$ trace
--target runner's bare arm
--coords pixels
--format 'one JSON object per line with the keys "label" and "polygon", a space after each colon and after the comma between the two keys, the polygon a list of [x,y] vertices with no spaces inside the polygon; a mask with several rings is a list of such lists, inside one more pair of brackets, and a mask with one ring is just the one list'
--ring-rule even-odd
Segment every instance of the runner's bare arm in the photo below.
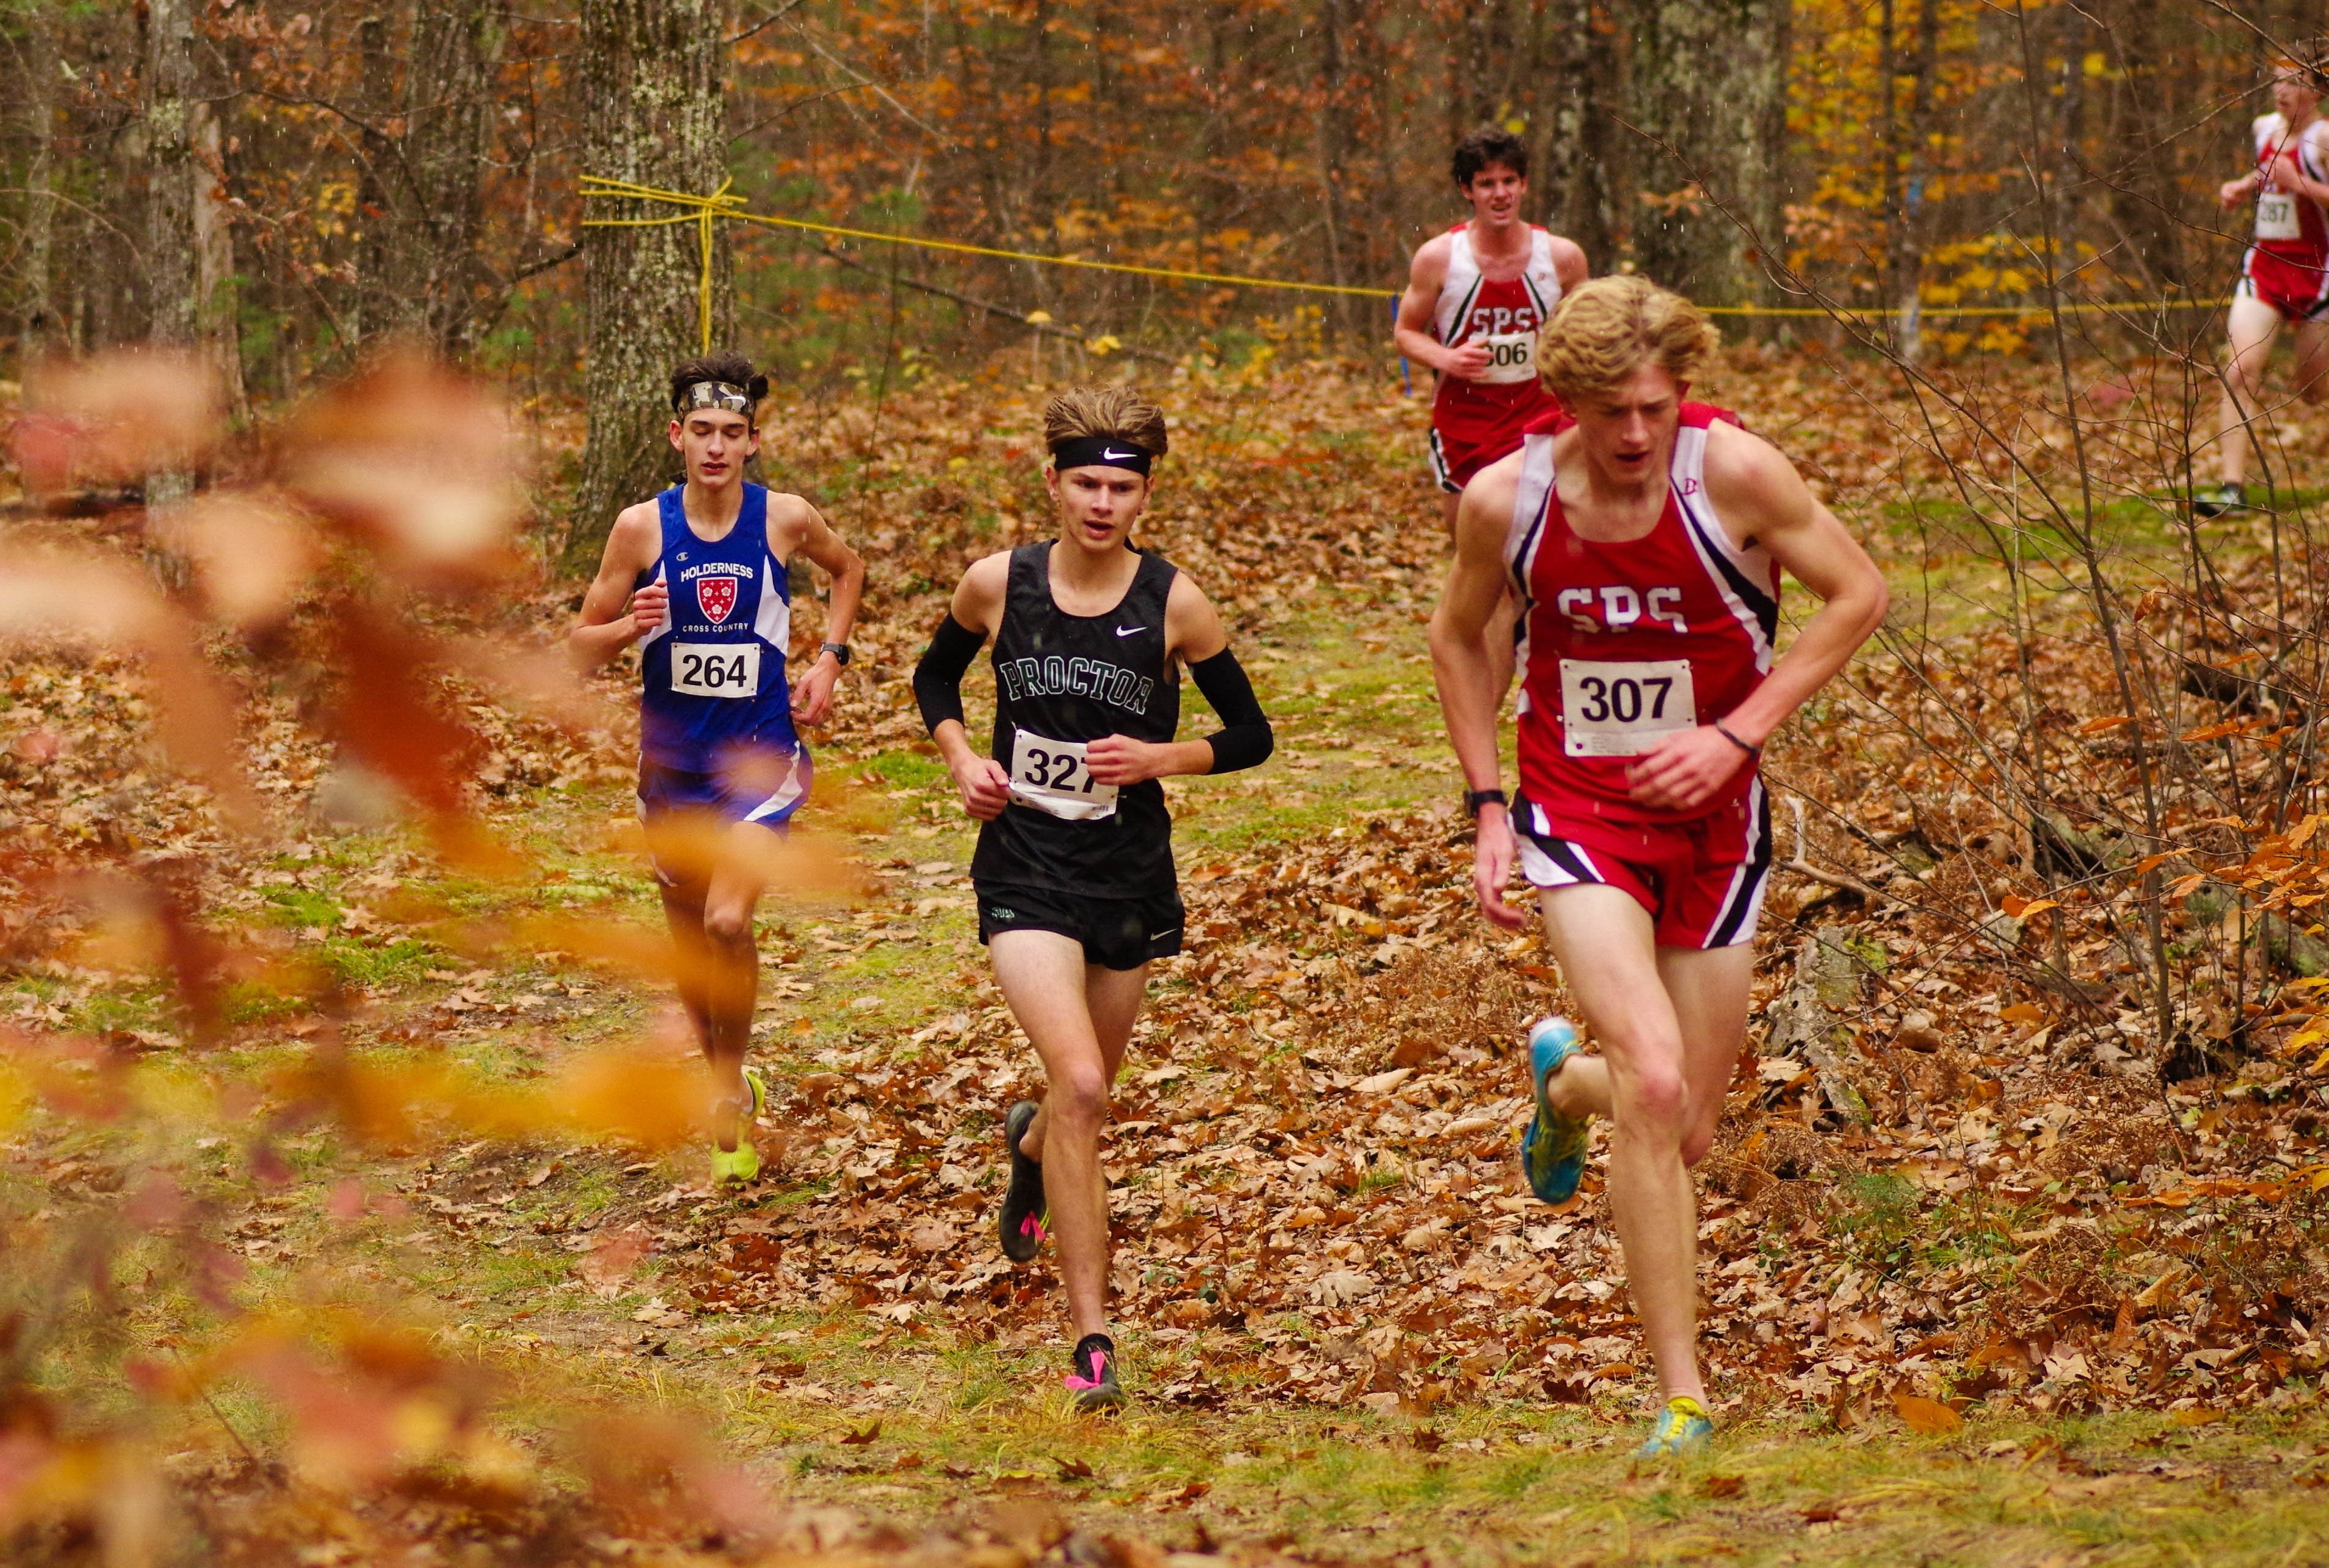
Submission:
{"label": "runner's bare arm", "polygon": [[633,591],[638,575],[653,567],[661,550],[661,528],[655,503],[642,502],[619,513],[603,549],[600,567],[587,592],[568,639],[570,655],[579,671],[595,670],[663,623],[667,613],[668,589],[663,583],[652,583]]}
{"label": "runner's bare arm", "polygon": [[1477,344],[1450,350],[1434,336],[1434,319],[1439,294],[1447,277],[1450,239],[1444,234],[1424,243],[1413,258],[1409,286],[1401,296],[1394,327],[1394,342],[1400,354],[1439,371],[1466,379],[1475,379],[1487,369],[1489,352]]}
{"label": "runner's bare arm", "polygon": [[[943,643],[968,639],[985,640],[1001,621],[1007,587],[1010,555],[1006,550],[980,559],[967,569],[951,598],[948,621],[955,630],[943,624],[916,677],[918,697],[925,684],[925,671],[941,653]],[[958,717],[943,717],[930,726],[931,736],[952,778],[967,814],[982,822],[998,816],[1009,802],[1009,773],[1001,764],[974,749],[965,724]],[[960,670],[953,670],[954,708],[958,711]],[[975,643],[958,655],[965,668],[976,649]],[[926,700],[926,721],[931,709]]]}
{"label": "runner's bare arm", "polygon": [[1759,747],[1785,719],[1830,680],[1881,624],[1890,594],[1879,568],[1825,504],[1816,500],[1789,461],[1761,437],[1725,423],[1710,428],[1705,467],[1707,493],[1717,515],[1759,542],[1783,568],[1824,602],[1754,693],[1714,726],[1676,732],[1648,750],[1628,774],[1634,797],[1648,805],[1683,811],[1702,802],[1750,760],[1745,746]]}
{"label": "runner's bare arm", "polygon": [[2292,144],[2274,162],[2274,178],[2277,187],[2320,205],[2329,205],[2329,182],[2316,181],[2306,174]]}
{"label": "runner's bare arm", "polygon": [[[1211,773],[1216,756],[1209,741],[1202,739],[1151,743],[1113,734],[1089,744],[1088,766],[1094,781],[1119,787],[1154,778]],[[1228,647],[1227,633],[1209,599],[1185,572],[1175,575],[1169,592],[1166,609],[1166,655],[1168,660],[1193,665],[1219,654]]]}
{"label": "runner's bare arm", "polygon": [[[1504,547],[1523,460],[1516,453],[1484,469],[1464,490],[1456,518],[1456,556],[1429,631],[1434,671],[1446,728],[1469,790],[1494,790],[1501,784],[1496,728],[1500,696],[1483,635],[1504,592]],[[1479,810],[1476,839],[1475,888],[1483,913],[1496,924],[1515,928],[1527,925],[1528,915],[1506,903],[1504,895],[1517,850],[1507,809],[1492,802]]]}
{"label": "runner's bare arm", "polygon": [[1551,236],[1551,256],[1557,278],[1564,295],[1589,278],[1589,266],[1582,249],[1573,241],[1560,236]]}
{"label": "runner's bare arm", "polygon": [[[863,596],[866,569],[862,557],[841,540],[814,506],[797,495],[782,494],[770,496],[772,541],[788,561],[796,550],[828,574],[831,580],[824,642],[846,646]],[[823,651],[793,685],[790,700],[796,720],[806,724],[821,724],[829,715],[841,667],[834,654]]]}

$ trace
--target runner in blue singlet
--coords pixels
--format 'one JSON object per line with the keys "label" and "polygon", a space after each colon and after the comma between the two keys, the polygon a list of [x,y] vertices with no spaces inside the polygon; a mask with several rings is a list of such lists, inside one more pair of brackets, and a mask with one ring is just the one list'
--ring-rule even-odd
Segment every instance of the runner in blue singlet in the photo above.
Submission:
{"label": "runner in blue singlet", "polygon": [[[681,955],[680,991],[716,1080],[714,1180],[750,1181],[759,1170],[750,1131],[767,1094],[759,1075],[743,1066],[758,983],[753,925],[767,844],[806,799],[811,761],[795,723],[820,724],[829,712],[863,584],[864,565],[805,500],[744,482],[741,471],[759,443],[755,414],[768,382],[741,354],[724,353],[683,363],[672,375],[670,441],[685,459],[686,481],[619,514],[569,641],[579,662],[592,668],[641,643],[641,746],[638,798],[669,925]],[[816,662],[792,684],[786,681],[792,618],[787,563],[797,551],[831,576],[825,640]]]}

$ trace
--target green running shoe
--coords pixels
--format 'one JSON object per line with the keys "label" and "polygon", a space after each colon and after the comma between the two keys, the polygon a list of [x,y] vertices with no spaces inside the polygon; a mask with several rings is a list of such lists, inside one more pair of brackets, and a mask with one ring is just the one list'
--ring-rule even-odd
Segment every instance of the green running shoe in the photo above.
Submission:
{"label": "green running shoe", "polygon": [[758,1069],[746,1067],[742,1075],[750,1093],[750,1111],[739,1109],[735,1138],[737,1146],[731,1150],[721,1150],[715,1141],[712,1155],[712,1175],[714,1185],[748,1183],[759,1178],[762,1165],[751,1141],[755,1122],[766,1106],[767,1092],[764,1080]]}
{"label": "green running shoe", "polygon": [[1677,1457],[1700,1451],[1711,1442],[1713,1428],[1700,1401],[1685,1394],[1673,1397],[1658,1417],[1652,1434],[1636,1451],[1639,1458]]}
{"label": "green running shoe", "polygon": [[2211,518],[2247,509],[2248,503],[2244,485],[2238,483],[2227,482],[2213,487],[2195,490],[2192,503],[2192,511],[2197,517]]}
{"label": "green running shoe", "polygon": [[1589,1117],[1563,1115],[1551,1105],[1547,1095],[1548,1080],[1582,1047],[1576,1029],[1564,1019],[1551,1015],[1532,1027],[1529,1041],[1536,1113],[1523,1138],[1523,1166],[1532,1191],[1545,1204],[1561,1204],[1573,1197],[1581,1179],[1589,1141]]}

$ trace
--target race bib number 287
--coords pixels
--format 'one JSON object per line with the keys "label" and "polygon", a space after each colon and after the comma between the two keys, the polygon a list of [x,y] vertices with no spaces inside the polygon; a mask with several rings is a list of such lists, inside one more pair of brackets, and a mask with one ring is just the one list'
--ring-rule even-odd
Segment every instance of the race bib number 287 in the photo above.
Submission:
{"label": "race bib number 287", "polygon": [[1560,662],[1565,755],[1572,757],[1638,756],[1666,734],[1695,727],[1697,719],[1690,661],[1595,662],[1563,659]]}
{"label": "race bib number 287", "polygon": [[2258,239],[2279,240],[2295,240],[2302,238],[2302,230],[2294,194],[2267,192],[2258,198],[2255,234]]}
{"label": "race bib number 287", "polygon": [[760,647],[757,643],[728,644],[693,644],[674,643],[671,648],[671,690],[678,693],[720,698],[750,698],[759,695]]}

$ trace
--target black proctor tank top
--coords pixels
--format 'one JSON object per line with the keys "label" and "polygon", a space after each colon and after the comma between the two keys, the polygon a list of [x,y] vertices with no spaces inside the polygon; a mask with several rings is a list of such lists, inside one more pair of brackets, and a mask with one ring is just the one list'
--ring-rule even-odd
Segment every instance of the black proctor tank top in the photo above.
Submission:
{"label": "black proctor tank top", "polygon": [[1143,551],[1131,586],[1112,611],[1090,617],[1070,615],[1057,607],[1050,583],[1051,540],[1019,546],[1011,554],[1004,608],[992,653],[998,698],[992,755],[1013,776],[1011,804],[982,828],[970,870],[978,880],[1103,897],[1146,897],[1175,888],[1168,814],[1161,784],[1153,779],[1118,789],[1092,782],[1084,762],[1085,746],[1112,734],[1159,744],[1174,739],[1179,716],[1179,672],[1166,656],[1165,610],[1176,568],[1158,556]]}

